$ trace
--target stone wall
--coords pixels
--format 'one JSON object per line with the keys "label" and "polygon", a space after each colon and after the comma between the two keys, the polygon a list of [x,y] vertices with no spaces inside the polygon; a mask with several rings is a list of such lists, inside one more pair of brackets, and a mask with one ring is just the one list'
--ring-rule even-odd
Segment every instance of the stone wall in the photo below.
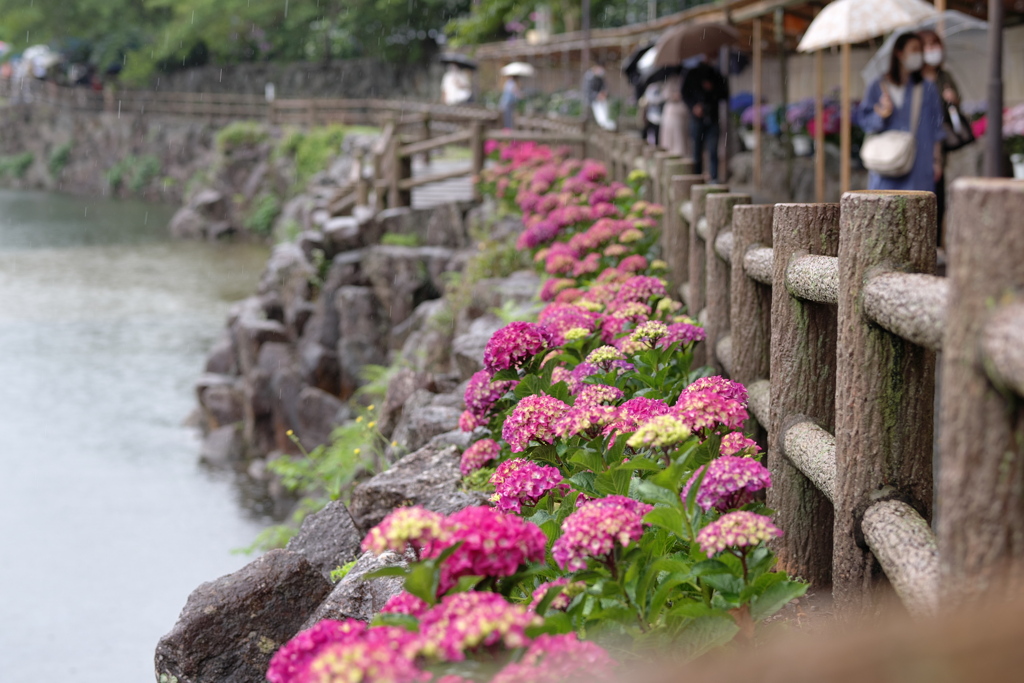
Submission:
{"label": "stone wall", "polygon": [[31,153],[33,161],[22,175],[0,173],[0,185],[21,189],[58,190],[75,194],[97,196],[134,196],[153,201],[181,203],[191,177],[210,166],[217,127],[207,123],[140,115],[72,112],[41,104],[0,107],[0,158]]}
{"label": "stone wall", "polygon": [[440,100],[441,64],[433,63],[411,66],[366,60],[343,60],[326,65],[315,62],[279,63],[262,62],[219,66],[213,65],[184,70],[155,77],[150,87],[154,89],[178,92],[201,92],[246,94],[263,96],[266,83],[274,83],[277,98],[337,97],[342,98],[394,98]]}

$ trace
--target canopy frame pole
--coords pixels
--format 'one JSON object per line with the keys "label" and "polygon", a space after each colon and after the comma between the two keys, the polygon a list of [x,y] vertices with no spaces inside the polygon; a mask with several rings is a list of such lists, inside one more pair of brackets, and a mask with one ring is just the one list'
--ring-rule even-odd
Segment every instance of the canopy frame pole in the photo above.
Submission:
{"label": "canopy frame pole", "polygon": [[825,202],[826,186],[826,160],[824,118],[824,49],[819,49],[815,54],[815,133],[814,137],[815,151],[815,201],[819,203]]}
{"label": "canopy frame pole", "polygon": [[[840,182],[841,194],[850,190],[851,178],[852,136],[851,131],[852,122],[851,101],[851,46],[844,43],[841,47],[841,123]],[[989,0],[994,2],[999,0]]]}
{"label": "canopy frame pole", "polygon": [[1002,128],[1003,93],[1002,70],[1003,42],[1003,20],[1004,16],[1002,0],[988,0],[988,64],[989,68],[987,118],[985,161],[985,176],[990,177],[1002,177]]}
{"label": "canopy frame pole", "polygon": [[785,12],[782,7],[777,7],[774,13],[774,29],[776,46],[779,52],[779,72],[782,99],[780,112],[783,112],[779,122],[782,133],[781,137],[785,156],[785,167],[784,194],[787,199],[791,200],[793,196],[792,180],[794,169],[794,150],[792,144],[792,133],[785,113],[788,108],[789,99],[788,94],[788,85],[789,77],[785,41],[784,20]]}
{"label": "canopy frame pole", "polygon": [[754,136],[753,159],[753,178],[754,186],[759,189],[762,187],[762,122],[761,103],[763,95],[762,74],[762,21],[759,17],[753,20],[753,78],[754,100],[754,121],[753,126]]}

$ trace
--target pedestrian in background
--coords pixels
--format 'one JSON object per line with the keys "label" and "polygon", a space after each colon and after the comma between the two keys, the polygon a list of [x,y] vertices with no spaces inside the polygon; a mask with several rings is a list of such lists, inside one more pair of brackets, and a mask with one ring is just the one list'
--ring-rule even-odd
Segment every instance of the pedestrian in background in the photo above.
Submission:
{"label": "pedestrian in background", "polygon": [[675,75],[666,79],[663,86],[665,101],[662,111],[662,117],[660,133],[660,146],[665,150],[676,156],[685,156],[686,148],[686,139],[685,124],[686,112],[681,93],[682,81],[680,76]]}
{"label": "pedestrian in background", "polygon": [[499,106],[502,112],[504,128],[509,129],[514,128],[514,118],[517,105],[521,95],[521,93],[516,76],[507,76],[503,88],[499,102]]}
{"label": "pedestrian in background", "polygon": [[613,130],[617,127],[610,117],[605,67],[599,63],[594,63],[584,75],[583,92],[589,115],[605,130]]}
{"label": "pedestrian in background", "polygon": [[718,147],[720,131],[719,122],[719,104],[729,96],[727,81],[705,56],[704,60],[687,73],[682,88],[682,98],[691,113],[690,132],[695,174],[703,173],[703,154],[706,149],[709,157],[709,178],[712,183],[718,182]]}
{"label": "pedestrian in background", "polygon": [[[875,134],[887,131],[905,131],[914,133],[914,162],[910,171],[904,175],[896,177],[869,171],[868,190],[899,190],[936,191],[936,182],[942,175],[943,108],[936,84],[924,79],[921,72],[924,62],[922,39],[915,33],[906,33],[896,40],[887,73],[870,84],[860,107],[860,120],[865,133]],[[915,98],[919,103],[915,112]]]}

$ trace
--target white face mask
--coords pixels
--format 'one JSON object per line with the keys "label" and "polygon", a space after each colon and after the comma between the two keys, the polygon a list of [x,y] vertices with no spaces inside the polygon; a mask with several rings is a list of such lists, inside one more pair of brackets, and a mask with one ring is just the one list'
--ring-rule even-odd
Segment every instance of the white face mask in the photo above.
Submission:
{"label": "white face mask", "polygon": [[923,57],[921,53],[907,53],[901,60],[902,65],[909,71],[914,72],[919,70],[922,68],[924,61]]}
{"label": "white face mask", "polygon": [[933,66],[938,66],[942,64],[944,56],[943,49],[941,48],[931,48],[924,51],[924,63]]}

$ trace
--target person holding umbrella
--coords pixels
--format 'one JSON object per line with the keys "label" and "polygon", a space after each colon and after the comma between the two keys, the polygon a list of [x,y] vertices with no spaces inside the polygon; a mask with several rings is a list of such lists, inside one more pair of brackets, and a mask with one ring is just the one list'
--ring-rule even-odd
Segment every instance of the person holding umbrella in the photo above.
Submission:
{"label": "person holding umbrella", "polygon": [[717,182],[718,177],[719,107],[720,101],[728,99],[729,94],[727,81],[705,56],[704,60],[688,72],[682,86],[682,98],[689,109],[691,115],[690,130],[695,174],[701,174],[703,167],[703,153],[706,148],[709,156],[709,169],[711,182]]}
{"label": "person holding umbrella", "polygon": [[[864,131],[869,134],[877,134],[889,131],[905,131],[913,134],[914,156],[909,172],[894,176],[869,168],[868,190],[904,190],[935,191],[937,181],[942,175],[943,109],[938,91],[935,84],[923,78],[921,71],[924,64],[923,42],[916,33],[905,33],[898,38],[893,49],[888,73],[871,83],[860,106],[859,118]],[[870,139],[864,143],[866,150]]]}

